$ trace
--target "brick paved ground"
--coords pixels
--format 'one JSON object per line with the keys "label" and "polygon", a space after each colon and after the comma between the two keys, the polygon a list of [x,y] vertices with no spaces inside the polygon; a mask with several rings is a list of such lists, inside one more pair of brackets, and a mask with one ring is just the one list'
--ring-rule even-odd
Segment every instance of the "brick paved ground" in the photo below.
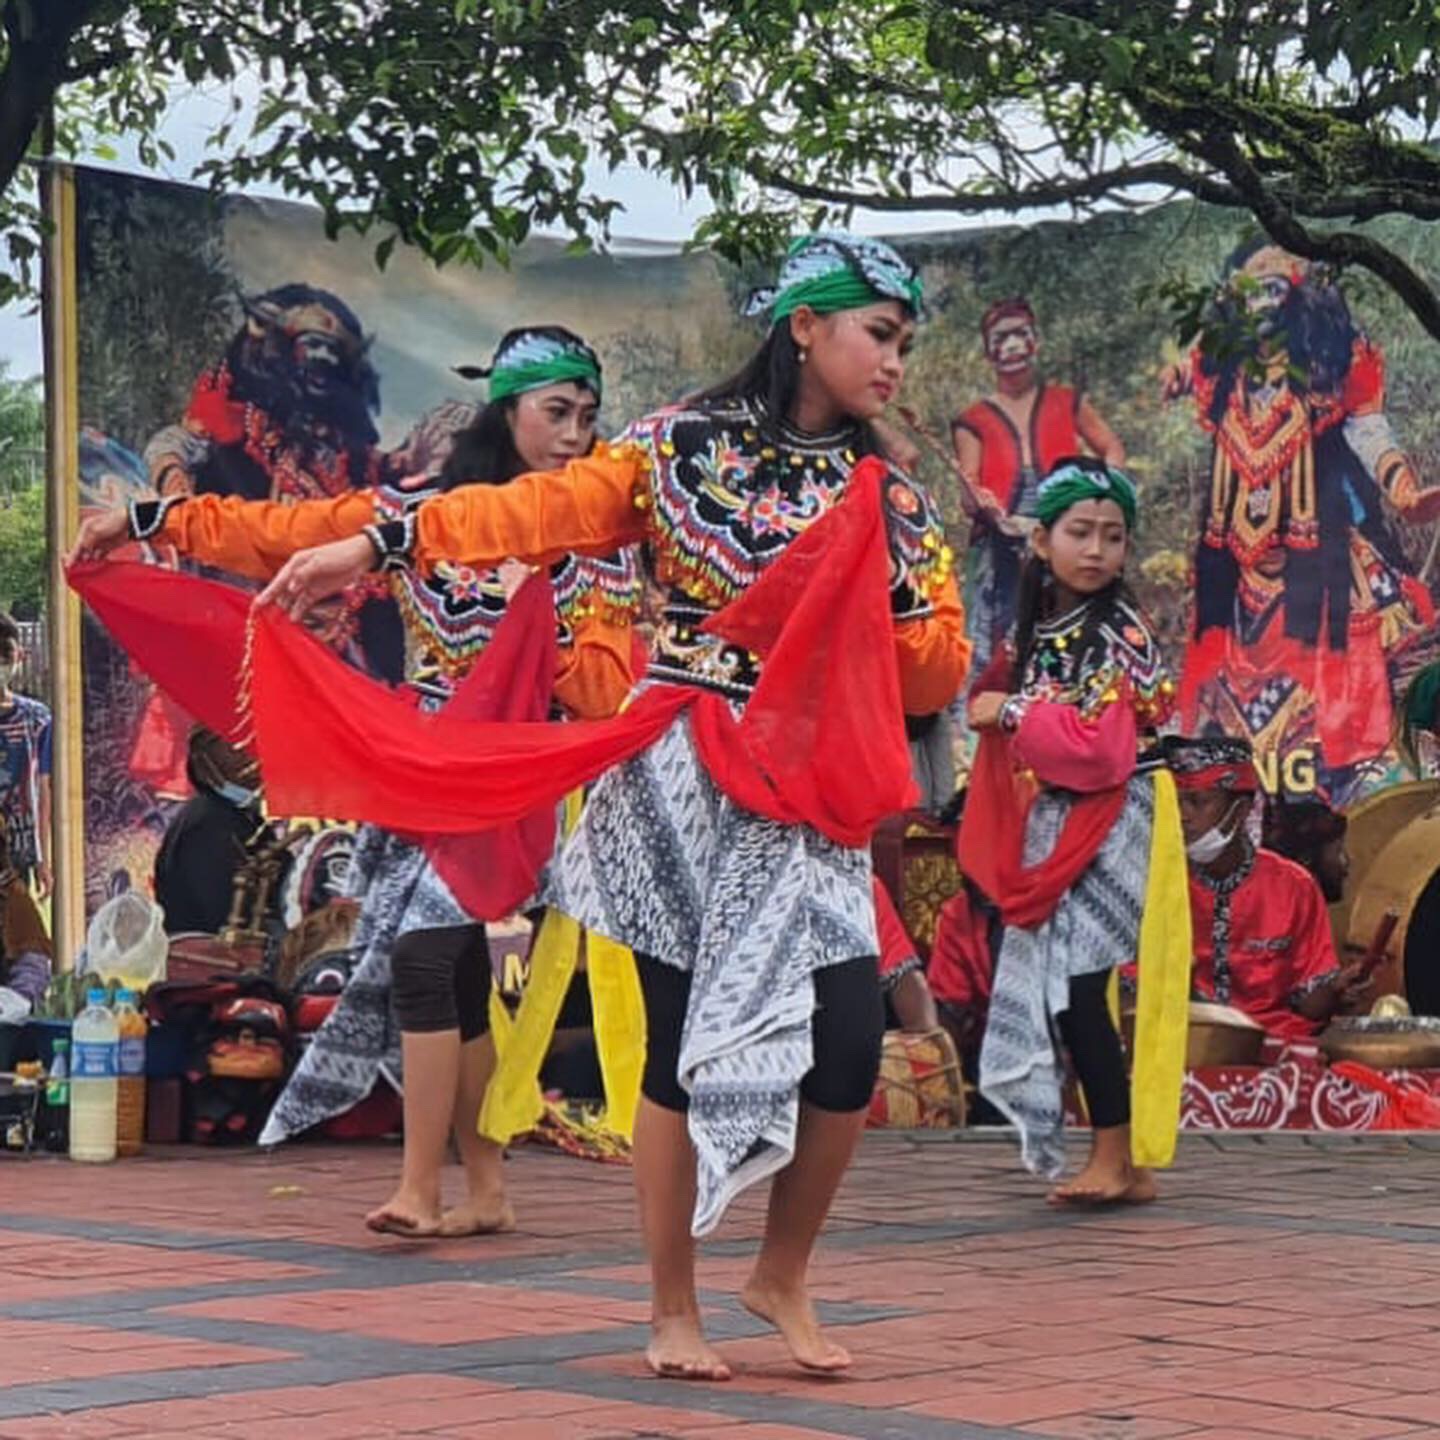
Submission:
{"label": "brick paved ground", "polygon": [[514,1236],[419,1246],[367,1237],[356,1217],[385,1191],[399,1158],[389,1147],[297,1147],[273,1156],[177,1150],[101,1170],[0,1156],[0,1440],[76,1437],[484,1437],[682,1437],[686,1440],[821,1440],[825,1437],[1125,1440],[1378,1440],[1440,1431],[1440,1212],[1440,1149],[1395,1138],[1186,1140],[1163,1206],[1091,1217],[1050,1213],[1001,1140],[871,1134],[845,1189],[816,1277],[826,1314],[858,1358],[850,1375],[821,1383],[795,1374],[778,1344],[736,1305],[760,1211],[747,1200],[706,1252],[701,1281],[711,1329],[738,1370],[731,1384],[704,1387],[651,1380],[637,1359],[647,1311],[627,1171],[522,1149],[508,1167],[523,1228]]}

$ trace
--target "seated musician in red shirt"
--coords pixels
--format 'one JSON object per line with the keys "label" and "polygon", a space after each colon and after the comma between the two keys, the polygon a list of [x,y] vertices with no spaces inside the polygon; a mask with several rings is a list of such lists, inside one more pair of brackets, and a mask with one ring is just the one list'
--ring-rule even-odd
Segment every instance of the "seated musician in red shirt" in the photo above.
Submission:
{"label": "seated musician in red shirt", "polygon": [[1191,994],[1198,999],[1229,1005],[1243,1011],[1277,1038],[1311,1040],[1351,994],[1362,988],[1356,964],[1342,968],[1337,961],[1324,898],[1316,879],[1300,865],[1252,842],[1247,825],[1259,788],[1249,741],[1227,738],[1189,740],[1173,738],[1166,742],[1167,757],[1176,781],[1189,863],[1191,909],[1195,952]]}

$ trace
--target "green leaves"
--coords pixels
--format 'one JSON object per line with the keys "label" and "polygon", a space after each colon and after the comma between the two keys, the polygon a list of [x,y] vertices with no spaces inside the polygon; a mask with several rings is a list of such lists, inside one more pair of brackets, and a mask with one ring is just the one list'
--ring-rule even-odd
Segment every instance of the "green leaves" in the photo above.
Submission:
{"label": "green leaves", "polygon": [[[617,210],[603,171],[633,164],[714,207],[696,236],[736,258],[776,248],[793,227],[841,221],[866,210],[1015,215],[1042,208],[1148,203],[1176,190],[1255,213],[1295,243],[1323,251],[1333,231],[1387,213],[1440,219],[1440,162],[1431,144],[1440,116],[1440,8],[1428,0],[854,0],[628,0],[373,0],[69,0],[31,9],[32,14],[83,13],[83,24],[55,41],[58,151],[75,156],[123,131],[155,162],[169,153],[160,129],[177,82],[259,89],[253,108],[220,121],[199,176],[221,190],[267,181],[322,208],[328,233],[379,231],[377,265],[404,242],[443,264],[503,260],[537,225],[560,230],[585,246],[605,242]],[[0,225],[35,233],[16,201],[15,166],[8,169]]]}

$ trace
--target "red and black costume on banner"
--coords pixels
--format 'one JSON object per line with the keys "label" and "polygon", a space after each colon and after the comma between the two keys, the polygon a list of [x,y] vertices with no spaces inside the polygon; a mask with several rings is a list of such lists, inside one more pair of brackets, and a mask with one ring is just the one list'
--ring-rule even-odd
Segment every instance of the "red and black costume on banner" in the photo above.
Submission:
{"label": "red and black costume on banner", "polygon": [[[143,454],[153,487],[161,496],[228,495],[288,503],[379,485],[402,474],[378,448],[379,378],[368,357],[370,343],[356,314],[333,292],[294,282],[242,300],[245,318],[220,361],[200,373],[181,421],[156,431]],[[381,588],[363,584],[327,608],[313,628],[342,653],[355,644],[371,672],[395,683],[404,678],[404,644],[395,606]],[[130,765],[133,776],[163,794],[185,795],[184,758],[189,719],[163,696],[154,695],[141,716]]]}
{"label": "red and black costume on banner", "polygon": [[[1028,454],[1014,423],[992,399],[982,399],[965,410],[952,422],[952,428],[969,432],[981,446],[980,483],[1007,516],[1030,514],[1039,477],[1048,473],[1061,458],[1081,452],[1082,446],[1075,419],[1082,395],[1068,386],[1040,381],[1031,416]],[[1000,531],[980,513],[975,518],[970,539],[971,555],[985,558],[973,581],[986,587],[986,603],[980,603],[973,585],[967,585],[968,608],[972,613],[972,631],[983,623],[988,631],[983,650],[987,659],[1011,628],[1026,539]],[[967,561],[967,581],[976,567]]]}
{"label": "red and black costume on banner", "polygon": [[161,495],[208,493],[284,501],[331,496],[385,479],[374,418],[380,406],[379,379],[368,358],[369,342],[356,315],[336,295],[307,285],[289,284],[244,301],[246,319],[221,360],[198,377],[181,425],[159,431],[146,446],[145,459]]}
{"label": "red and black costume on banner", "polygon": [[1386,751],[1392,737],[1391,666],[1434,622],[1432,599],[1413,573],[1386,509],[1418,518],[1432,509],[1433,492],[1422,492],[1410,463],[1397,446],[1385,415],[1382,352],[1354,325],[1342,293],[1325,275],[1270,245],[1238,251],[1230,270],[1251,282],[1217,301],[1217,323],[1240,338],[1212,354],[1198,346],[1190,361],[1190,380],[1201,426],[1214,437],[1211,484],[1195,559],[1195,625],[1182,676],[1182,720],[1187,730],[1244,734],[1261,754],[1318,744],[1320,762],[1333,781]]}
{"label": "red and black costume on banner", "polygon": [[[291,503],[385,485],[410,472],[404,463],[381,451],[375,417],[380,408],[380,380],[368,357],[371,343],[358,317],[336,294],[294,282],[244,300],[245,319],[220,361],[198,376],[182,421],[158,431],[146,445],[144,459],[160,496],[213,495]],[[403,642],[393,603],[380,586],[361,585],[341,599],[314,628],[340,651],[355,642],[371,672],[395,683],[404,677]]]}

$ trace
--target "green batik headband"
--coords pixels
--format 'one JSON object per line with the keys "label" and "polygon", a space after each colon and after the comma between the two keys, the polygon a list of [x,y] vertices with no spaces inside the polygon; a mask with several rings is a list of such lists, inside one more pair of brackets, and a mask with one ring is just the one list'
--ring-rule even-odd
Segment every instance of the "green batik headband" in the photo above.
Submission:
{"label": "green batik headband", "polygon": [[489,368],[457,367],[457,372],[468,378],[489,378],[489,398],[492,402],[549,385],[566,382],[583,384],[592,390],[598,400],[603,398],[601,366],[594,352],[577,337],[564,338],[547,331],[521,330],[504,337]]}
{"label": "green batik headband", "polygon": [[1135,529],[1138,510],[1138,497],[1135,485],[1124,472],[1097,459],[1081,456],[1061,460],[1039,485],[1035,509],[1036,520],[1048,528],[1073,506],[1087,500],[1111,500],[1120,507],[1129,531]]}
{"label": "green batik headband", "polygon": [[753,315],[769,312],[772,323],[785,318],[804,305],[820,315],[866,306],[884,299],[897,299],[917,318],[923,306],[923,286],[916,272],[884,241],[837,232],[823,232],[795,240],[789,248],[775,286],[752,293],[744,312]]}

